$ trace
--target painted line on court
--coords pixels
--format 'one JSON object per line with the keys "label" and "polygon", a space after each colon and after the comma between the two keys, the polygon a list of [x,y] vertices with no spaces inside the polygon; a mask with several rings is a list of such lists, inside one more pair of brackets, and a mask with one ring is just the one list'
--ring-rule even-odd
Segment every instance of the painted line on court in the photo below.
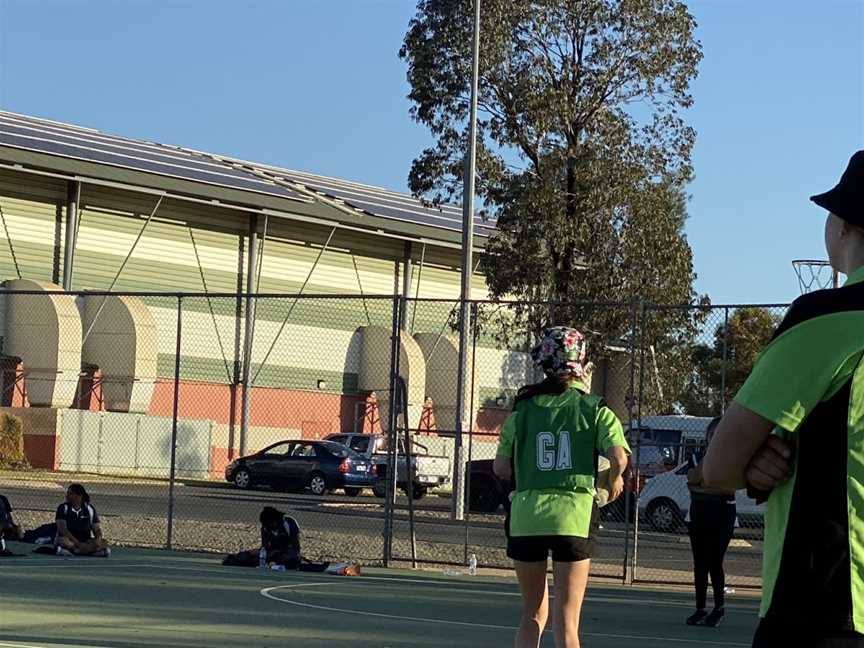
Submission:
{"label": "painted line on court", "polygon": [[[29,569],[55,567],[95,567],[99,569],[107,568],[154,569],[158,571],[188,572],[220,575],[253,576],[260,573],[258,569],[234,572],[226,572],[225,567],[204,565],[197,566],[173,565],[161,565],[150,563],[97,562],[89,560],[67,558],[57,562],[49,561],[36,563],[16,562],[5,567],[20,566]],[[507,597],[520,597],[521,593],[479,589],[484,583],[471,583],[455,580],[441,580],[416,578],[376,576],[360,576],[351,578],[357,580],[419,584],[431,586],[452,587],[455,583],[463,591],[467,593]],[[617,595],[600,594],[588,596],[585,603],[607,603],[650,606],[677,607],[688,610],[693,605],[688,601],[648,601],[644,599]],[[283,585],[292,589],[333,585],[332,580],[309,583]],[[754,601],[752,605],[733,603],[726,605],[727,609],[751,611],[758,608],[758,602]],[[267,571],[263,572],[274,577],[276,573]],[[549,598],[555,598],[553,593]]]}
{"label": "painted line on court", "polygon": [[[451,587],[455,584],[465,593],[517,598],[521,597],[520,593],[515,591],[511,592],[496,590],[477,589],[484,584],[480,583],[475,584],[456,581],[444,581],[412,578],[361,576],[351,578],[351,581],[361,580],[404,583],[409,583],[447,587]],[[585,600],[585,604],[598,603],[608,603],[646,606],[651,607],[661,606],[688,609],[692,608],[692,603],[688,601],[666,601],[648,600],[625,596],[589,595]],[[332,580],[309,583],[289,584],[281,586],[275,586],[269,589],[291,589],[310,588],[335,585]],[[726,609],[737,609],[749,611],[754,611],[758,609],[758,603],[753,605],[733,604],[726,604]],[[550,598],[554,598],[554,593],[550,593]]]}
{"label": "painted line on court", "polygon": [[[394,621],[407,621],[430,624],[512,631],[519,630],[514,626],[509,626],[420,617],[354,610],[306,603],[280,598],[272,593],[278,590],[290,590],[307,587],[341,584],[339,582],[323,583],[283,585],[260,589],[260,595],[276,602],[297,607],[341,614],[349,614],[386,619]],[[582,636],[589,637],[628,640],[645,640],[701,646],[737,646],[749,648],[750,643],[721,642],[642,635],[631,635],[589,632],[582,632]],[[420,582],[426,584],[453,584],[415,579],[407,579],[376,577],[354,577],[350,580],[381,580],[395,582]],[[472,588],[462,588],[469,593],[475,593]]]}
{"label": "painted line on court", "polygon": [[64,644],[54,644],[36,645],[20,643],[14,643],[0,642],[0,648],[107,648],[109,647],[102,646],[62,643]]}

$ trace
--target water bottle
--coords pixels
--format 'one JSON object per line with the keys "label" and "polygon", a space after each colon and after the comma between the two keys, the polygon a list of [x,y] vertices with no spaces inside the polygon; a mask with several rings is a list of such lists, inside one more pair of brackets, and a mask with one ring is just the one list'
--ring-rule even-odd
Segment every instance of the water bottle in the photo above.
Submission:
{"label": "water bottle", "polygon": [[259,551],[259,568],[264,569],[267,565],[267,550],[262,547]]}
{"label": "water bottle", "polygon": [[477,564],[478,564],[476,555],[472,553],[469,557],[468,566],[468,572],[470,576],[475,576],[477,573]]}

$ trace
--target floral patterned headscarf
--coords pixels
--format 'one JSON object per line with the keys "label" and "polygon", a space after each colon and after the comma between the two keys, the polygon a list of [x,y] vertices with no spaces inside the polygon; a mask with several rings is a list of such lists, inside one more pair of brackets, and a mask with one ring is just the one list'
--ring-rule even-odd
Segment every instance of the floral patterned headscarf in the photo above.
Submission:
{"label": "floral patterned headscarf", "polygon": [[534,363],[544,371],[547,376],[571,376],[581,380],[586,378],[591,368],[590,364],[586,364],[587,343],[583,334],[576,329],[560,326],[544,329],[540,343],[530,352]]}

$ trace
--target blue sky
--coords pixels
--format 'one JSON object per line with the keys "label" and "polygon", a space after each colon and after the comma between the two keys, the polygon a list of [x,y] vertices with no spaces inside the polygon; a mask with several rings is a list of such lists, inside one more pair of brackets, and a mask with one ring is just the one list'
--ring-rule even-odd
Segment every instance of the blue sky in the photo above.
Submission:
{"label": "blue sky", "polygon": [[[415,4],[412,0],[233,0],[0,0],[0,108],[125,134],[403,190],[412,158],[431,140],[423,128],[410,121],[404,65],[396,55]],[[864,147],[864,0],[694,0],[689,4],[698,21],[705,57],[693,89],[696,104],[688,117],[698,132],[687,230],[699,276],[696,287],[716,303],[781,302],[793,299],[799,290],[790,263],[793,258],[822,257],[822,213],[807,197],[834,185],[853,151]]]}

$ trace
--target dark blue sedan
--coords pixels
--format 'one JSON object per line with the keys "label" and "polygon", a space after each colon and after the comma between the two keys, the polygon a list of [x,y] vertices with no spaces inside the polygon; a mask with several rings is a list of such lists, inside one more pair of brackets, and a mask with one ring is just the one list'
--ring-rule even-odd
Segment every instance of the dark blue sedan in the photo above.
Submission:
{"label": "dark blue sedan", "polygon": [[251,455],[234,460],[225,468],[225,479],[243,490],[258,485],[263,485],[286,490],[297,490],[308,489],[315,495],[323,495],[334,489],[343,489],[348,496],[356,496],[365,488],[371,488],[376,480],[375,466],[363,456],[341,444],[328,441],[316,441],[299,440],[279,442]]}

